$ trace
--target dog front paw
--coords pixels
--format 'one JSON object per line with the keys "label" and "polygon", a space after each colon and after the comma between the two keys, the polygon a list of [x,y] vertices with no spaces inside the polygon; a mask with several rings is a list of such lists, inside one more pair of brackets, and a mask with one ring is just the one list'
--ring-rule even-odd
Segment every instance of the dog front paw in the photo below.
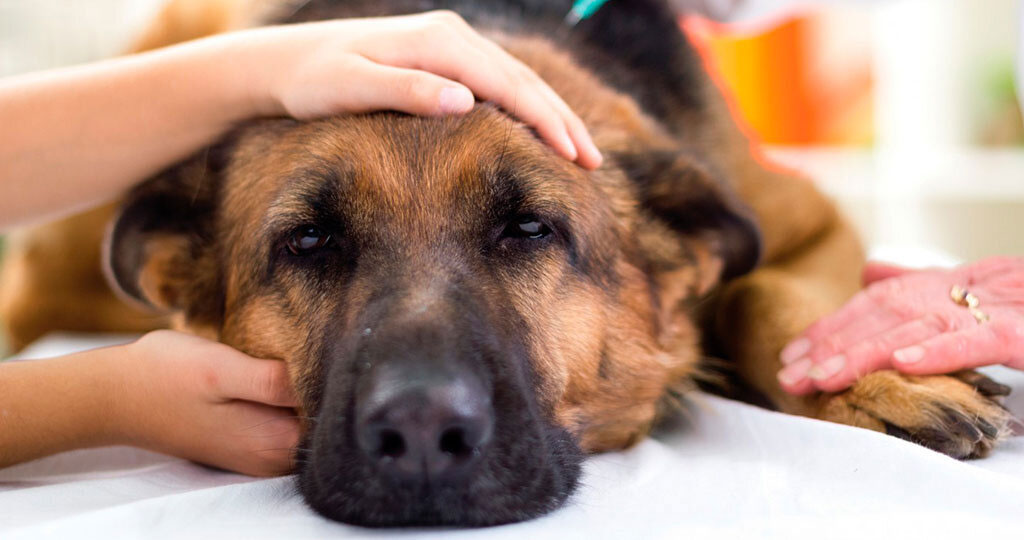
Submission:
{"label": "dog front paw", "polygon": [[1009,388],[977,372],[967,371],[948,376],[905,376],[893,371],[881,371],[865,376],[847,391],[822,396],[817,416],[822,419],[881,431],[921,445],[958,459],[969,459],[983,457],[1003,438],[1009,434],[1012,417],[998,400],[1009,393]]}

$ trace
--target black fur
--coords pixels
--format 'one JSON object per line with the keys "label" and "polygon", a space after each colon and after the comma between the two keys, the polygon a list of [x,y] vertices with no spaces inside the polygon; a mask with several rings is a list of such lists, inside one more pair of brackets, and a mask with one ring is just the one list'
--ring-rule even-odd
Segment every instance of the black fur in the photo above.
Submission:
{"label": "black fur", "polygon": [[698,157],[677,152],[655,151],[636,153],[620,153],[609,157],[636,183],[639,198],[652,214],[680,233],[691,236],[702,236],[716,249],[724,264],[722,279],[729,279],[748,273],[758,264],[762,249],[760,231],[749,209],[728,188],[727,184],[713,173],[710,165],[702,163]]}
{"label": "black fur", "polygon": [[[311,507],[327,517],[362,526],[427,525],[487,526],[529,519],[558,508],[576,488],[583,456],[570,433],[552,423],[538,403],[524,344],[517,341],[516,314],[497,306],[480,306],[466,285],[453,286],[447,301],[459,311],[456,316],[414,325],[395,323],[402,313],[396,312],[394,288],[384,284],[381,291],[364,311],[357,326],[374,329],[368,334],[331,335],[333,328],[318,342],[332,344],[322,350],[327,392],[317,397],[318,425],[302,446],[310,456],[299,467],[299,487]],[[361,382],[382,365],[393,369],[395,362],[436,365],[436,369],[471,369],[491,387],[495,415],[494,439],[470,472],[471,481],[445,481],[409,484],[377,473],[375,465],[357,448],[353,424]]]}
{"label": "black fur", "polygon": [[[435,321],[440,327],[430,329],[454,350],[437,350],[437,355],[472,359],[491,384],[496,418],[493,450],[482,456],[469,483],[396,485],[378,474],[354,444],[353,411],[360,377],[385,353],[416,357],[433,345],[409,340],[415,328],[390,331],[389,302],[403,292],[385,248],[390,239],[351,231],[354,244],[301,261],[289,259],[277,237],[264,243],[275,247],[252,272],[253,292],[273,300],[280,311],[299,315],[305,306],[292,304],[283,292],[279,273],[302,273],[306,277],[343,268],[368,267],[373,297],[362,313],[345,313],[348,276],[337,273],[323,279],[308,279],[308,297],[339,299],[339,308],[309,335],[307,356],[317,362],[319,371],[307,385],[313,393],[315,423],[300,451],[300,487],[310,506],[330,518],[370,526],[419,525],[490,525],[533,518],[559,507],[576,488],[582,455],[572,435],[556,425],[534,378],[521,334],[523,324],[505,301],[485,306],[474,304],[473,284],[452,280],[451,314]],[[675,133],[686,128],[678,116],[703,111],[701,67],[666,2],[654,0],[612,0],[592,18],[571,29],[562,22],[571,0],[352,0],[346,1],[312,0],[282,22],[409,13],[442,8],[455,10],[478,28],[543,36],[554,41],[611,86],[632,96],[645,110]],[[757,261],[759,247],[756,226],[720,179],[687,161],[689,155],[670,153],[611,156],[614,163],[635,181],[638,193],[647,210],[684,235],[715,235],[730,277],[749,270]],[[146,184],[130,195],[112,233],[109,262],[115,282],[132,296],[141,297],[137,283],[146,239],[157,234],[186,235],[197,250],[223,258],[225,252],[209,234],[216,219],[220,171],[219,158],[196,179],[174,170]],[[556,239],[577,270],[596,279],[609,291],[615,288],[612,260],[568,233]],[[508,192],[492,194],[494,221],[499,225],[518,211],[516,200],[522,198],[513,173],[507,176]],[[316,191],[309,193],[314,211],[337,209],[308,219],[319,224],[326,223],[345,206],[343,193]],[[194,294],[213,318],[212,303],[223,308],[223,289],[210,285]],[[486,269],[452,268],[453,272],[476,273],[486,285],[486,272],[500,272],[501,264],[485,264]],[[355,319],[359,328],[374,328],[376,333],[364,335],[336,323]],[[336,185],[345,183],[336,176],[322,183]],[[556,211],[549,217],[557,230],[559,217]],[[611,377],[605,361],[600,376]],[[492,223],[481,224],[473,230],[487,230]],[[428,148],[419,140],[409,148]],[[346,223],[334,223],[333,229],[345,229]],[[438,127],[444,121],[421,121]],[[461,242],[466,250],[480,247]],[[337,261],[347,256],[348,266]]]}

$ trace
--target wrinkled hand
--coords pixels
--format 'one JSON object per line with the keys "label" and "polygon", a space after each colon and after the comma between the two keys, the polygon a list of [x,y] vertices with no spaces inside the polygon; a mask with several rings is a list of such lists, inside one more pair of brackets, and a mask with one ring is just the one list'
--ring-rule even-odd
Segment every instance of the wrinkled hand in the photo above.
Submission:
{"label": "wrinkled hand", "polygon": [[417,15],[328,21],[259,29],[236,34],[242,52],[257,50],[250,72],[262,74],[250,83],[266,111],[306,119],[329,115],[391,109],[419,115],[463,114],[474,107],[474,96],[494,102],[537,130],[540,136],[565,157],[587,168],[598,168],[602,158],[582,122],[566,103],[531,69],[490,40],[483,37],[454,12],[436,11]]}
{"label": "wrinkled hand", "polygon": [[[847,388],[859,377],[880,369],[893,368],[908,374],[940,374],[994,364],[1024,369],[1024,259],[998,257],[950,270],[917,271],[871,263],[865,271],[864,280],[868,286],[837,312],[814,323],[798,338],[784,348],[780,357],[785,367],[777,374],[782,387],[792,394],[805,394],[816,390],[837,391]],[[957,284],[977,296],[980,302],[978,308],[990,317],[989,322],[979,323],[967,308],[951,301],[950,289]]]}
{"label": "wrinkled hand", "polygon": [[129,354],[123,365],[124,388],[123,421],[128,443],[225,469],[257,476],[272,476],[286,473],[292,469],[292,451],[297,446],[300,432],[299,422],[292,408],[298,405],[283,362],[252,358],[228,346],[190,335],[171,331],[156,331],[127,346]]}

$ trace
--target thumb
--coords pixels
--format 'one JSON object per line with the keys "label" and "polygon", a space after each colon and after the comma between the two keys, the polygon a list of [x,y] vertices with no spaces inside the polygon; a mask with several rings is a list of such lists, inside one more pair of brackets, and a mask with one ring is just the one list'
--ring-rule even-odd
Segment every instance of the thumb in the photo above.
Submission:
{"label": "thumb", "polygon": [[862,281],[865,286],[869,285],[878,281],[901,276],[906,274],[915,272],[916,270],[885,263],[875,262],[868,262],[863,271],[862,276]]}

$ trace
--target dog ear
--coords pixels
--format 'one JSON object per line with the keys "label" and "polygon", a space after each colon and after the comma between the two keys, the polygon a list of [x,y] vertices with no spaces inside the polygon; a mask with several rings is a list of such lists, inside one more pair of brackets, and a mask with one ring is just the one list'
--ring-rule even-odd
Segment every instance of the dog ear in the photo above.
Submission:
{"label": "dog ear", "polygon": [[760,231],[752,212],[711,168],[693,156],[677,151],[655,151],[647,152],[615,154],[614,159],[635,184],[641,203],[651,216],[688,240],[702,243],[722,261],[719,279],[726,280],[749,272],[758,264],[761,253],[761,240]]}
{"label": "dog ear", "polygon": [[190,324],[219,324],[223,311],[223,296],[219,266],[215,255],[215,238],[214,233],[219,186],[231,149],[231,143],[222,143],[138,186],[126,196],[119,211],[108,230],[104,245],[104,262],[108,281],[122,296],[153,309],[168,313],[182,313]]}

